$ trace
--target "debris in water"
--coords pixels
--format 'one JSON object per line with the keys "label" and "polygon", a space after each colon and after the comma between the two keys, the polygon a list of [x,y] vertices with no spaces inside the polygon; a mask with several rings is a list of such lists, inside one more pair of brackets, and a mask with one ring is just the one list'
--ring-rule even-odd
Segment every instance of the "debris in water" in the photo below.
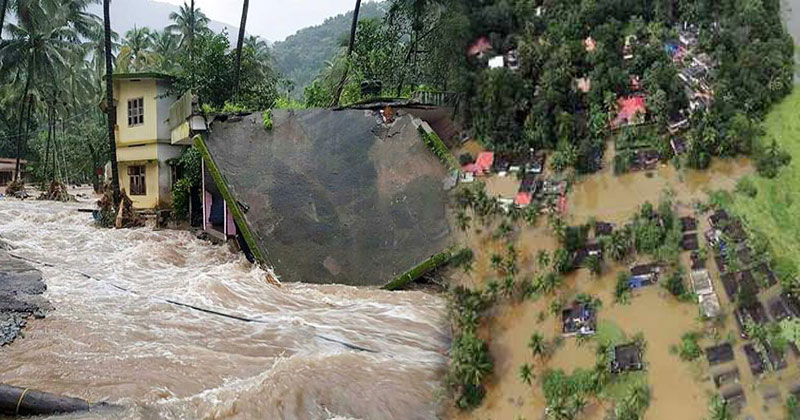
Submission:
{"label": "debris in water", "polygon": [[17,196],[17,194],[25,191],[24,181],[18,180],[17,181],[13,181],[7,185],[6,190],[6,195],[11,196]]}
{"label": "debris in water", "polygon": [[102,197],[97,203],[101,213],[96,218],[98,224],[103,227],[130,228],[144,226],[144,219],[133,210],[133,203],[123,189],[121,193],[122,198],[119,206],[114,206],[113,193],[111,188],[106,186]]}
{"label": "debris in water", "polygon": [[70,194],[69,193],[66,185],[58,181],[52,180],[47,191],[42,193],[38,198],[40,200],[45,200],[65,202],[71,202],[76,201],[75,197]]}

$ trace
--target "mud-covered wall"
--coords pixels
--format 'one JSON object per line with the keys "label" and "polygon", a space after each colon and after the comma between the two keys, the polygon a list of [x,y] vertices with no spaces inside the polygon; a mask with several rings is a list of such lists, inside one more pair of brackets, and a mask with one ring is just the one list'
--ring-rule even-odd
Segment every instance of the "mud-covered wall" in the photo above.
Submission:
{"label": "mud-covered wall", "polygon": [[390,126],[383,124],[374,112],[361,110],[275,110],[273,116],[274,128],[268,131],[264,129],[262,115],[253,114],[236,121],[214,122],[206,139],[207,147],[235,199],[247,210],[245,216],[261,249],[282,280],[307,282],[382,285],[450,245],[450,227],[446,216],[447,196],[443,189],[443,180],[447,175],[445,169],[423,143],[410,116],[401,116]]}

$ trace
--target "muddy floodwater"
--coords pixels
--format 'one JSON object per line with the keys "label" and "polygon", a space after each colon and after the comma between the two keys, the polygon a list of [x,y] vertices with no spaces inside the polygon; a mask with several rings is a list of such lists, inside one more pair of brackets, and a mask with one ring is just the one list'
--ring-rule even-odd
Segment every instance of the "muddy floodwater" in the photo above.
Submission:
{"label": "muddy floodwater", "polygon": [[[195,239],[189,232],[143,230],[104,230],[93,227],[89,215],[75,211],[90,204],[68,203],[0,201],[0,236],[21,256],[55,266],[40,266],[48,286],[46,296],[56,308],[44,320],[31,320],[23,338],[0,350],[0,382],[125,406],[123,411],[68,418],[142,419],[435,419],[440,385],[450,339],[444,299],[420,292],[391,293],[367,288],[297,284],[273,285],[266,281],[266,274],[226,248]],[[201,312],[167,303],[167,299],[254,320],[249,322]]]}
{"label": "muddy floodwater", "polygon": [[[684,363],[671,350],[685,332],[708,330],[708,325],[701,322],[697,304],[680,302],[659,286],[652,286],[636,291],[628,304],[615,304],[613,294],[617,273],[629,267],[606,262],[603,276],[596,277],[582,269],[567,277],[563,286],[552,296],[543,296],[534,301],[498,303],[486,318],[481,333],[487,341],[495,363],[494,373],[487,383],[487,394],[483,404],[472,412],[451,411],[450,415],[457,419],[543,419],[546,404],[539,380],[547,369],[562,369],[569,374],[577,368],[591,369],[596,363],[596,341],[579,342],[576,338],[566,338],[549,358],[534,358],[526,345],[532,334],[539,332],[549,342],[560,333],[560,320],[550,312],[551,303],[557,298],[568,301],[580,293],[587,293],[603,301],[598,317],[601,330],[614,331],[629,338],[642,333],[646,343],[644,355],[646,369],[643,375],[650,388],[652,398],[644,420],[700,420],[707,417],[708,399],[716,390],[701,363]],[[745,159],[715,160],[707,171],[677,169],[671,165],[660,165],[655,171],[613,175],[610,155],[605,169],[596,174],[578,178],[567,196],[566,221],[570,224],[584,223],[592,218],[621,225],[630,218],[645,201],[657,204],[666,191],[672,191],[679,215],[693,214],[693,201],[706,201],[708,192],[720,189],[733,190],[737,180],[753,171],[752,165]],[[489,263],[492,254],[505,255],[505,242],[493,235],[494,227],[478,225],[464,236],[476,248],[474,270],[470,275],[462,275],[456,280],[474,287],[485,287],[487,280],[496,277]],[[519,254],[519,266],[522,277],[542,274],[535,257],[539,250],[554,251],[558,246],[545,220],[540,220],[535,227],[522,227],[514,241]],[[592,400],[579,419],[604,420],[610,408],[607,397],[605,402]],[[752,403],[745,412],[759,419],[768,419],[777,412],[764,412],[757,391],[748,389],[747,395]],[[526,363],[535,367],[533,386],[524,383],[518,378],[519,367]],[[729,336],[734,327],[729,319],[720,328],[720,336]],[[506,186],[487,183],[488,192],[502,194]]]}
{"label": "muddy floodwater", "polygon": [[735,187],[736,181],[745,175],[753,172],[753,167],[748,159],[714,159],[708,170],[677,169],[672,165],[661,164],[655,171],[629,173],[618,176],[614,175],[612,169],[612,160],[608,159],[605,169],[598,173],[578,179],[568,200],[568,215],[581,223],[592,217],[609,222],[619,223],[629,219],[633,211],[646,201],[657,204],[666,191],[672,191],[678,201],[688,204],[696,200],[706,200],[708,192],[721,189],[731,190]]}

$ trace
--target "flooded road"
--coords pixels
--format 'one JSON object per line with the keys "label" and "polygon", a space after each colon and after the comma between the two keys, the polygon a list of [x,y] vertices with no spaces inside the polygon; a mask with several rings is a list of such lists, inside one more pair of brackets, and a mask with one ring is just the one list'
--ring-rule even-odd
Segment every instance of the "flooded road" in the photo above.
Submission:
{"label": "flooded road", "polygon": [[[334,419],[435,419],[439,382],[446,365],[449,332],[444,299],[419,292],[393,293],[363,288],[299,284],[269,285],[265,271],[254,268],[240,256],[197,239],[187,232],[138,230],[104,230],[93,227],[89,215],[75,211],[84,204],[0,201],[0,237],[15,247],[14,254],[56,266],[40,266],[48,286],[46,296],[56,308],[43,320],[31,320],[23,338],[0,350],[0,382],[50,391],[95,401],[107,401],[128,407],[124,411],[73,418],[157,419]],[[165,302],[169,299],[255,320],[247,322],[192,310]]]}

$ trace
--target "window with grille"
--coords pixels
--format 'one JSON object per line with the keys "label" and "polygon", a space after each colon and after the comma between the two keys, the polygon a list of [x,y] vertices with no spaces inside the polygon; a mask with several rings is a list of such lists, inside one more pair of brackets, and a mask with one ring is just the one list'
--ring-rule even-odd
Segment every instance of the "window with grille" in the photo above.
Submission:
{"label": "window with grille", "polygon": [[139,196],[146,195],[146,175],[145,166],[129,166],[128,169],[128,173],[130,180],[130,195],[135,196]]}
{"label": "window with grille", "polygon": [[128,126],[136,126],[144,124],[144,105],[143,98],[138,98],[134,99],[128,100]]}

